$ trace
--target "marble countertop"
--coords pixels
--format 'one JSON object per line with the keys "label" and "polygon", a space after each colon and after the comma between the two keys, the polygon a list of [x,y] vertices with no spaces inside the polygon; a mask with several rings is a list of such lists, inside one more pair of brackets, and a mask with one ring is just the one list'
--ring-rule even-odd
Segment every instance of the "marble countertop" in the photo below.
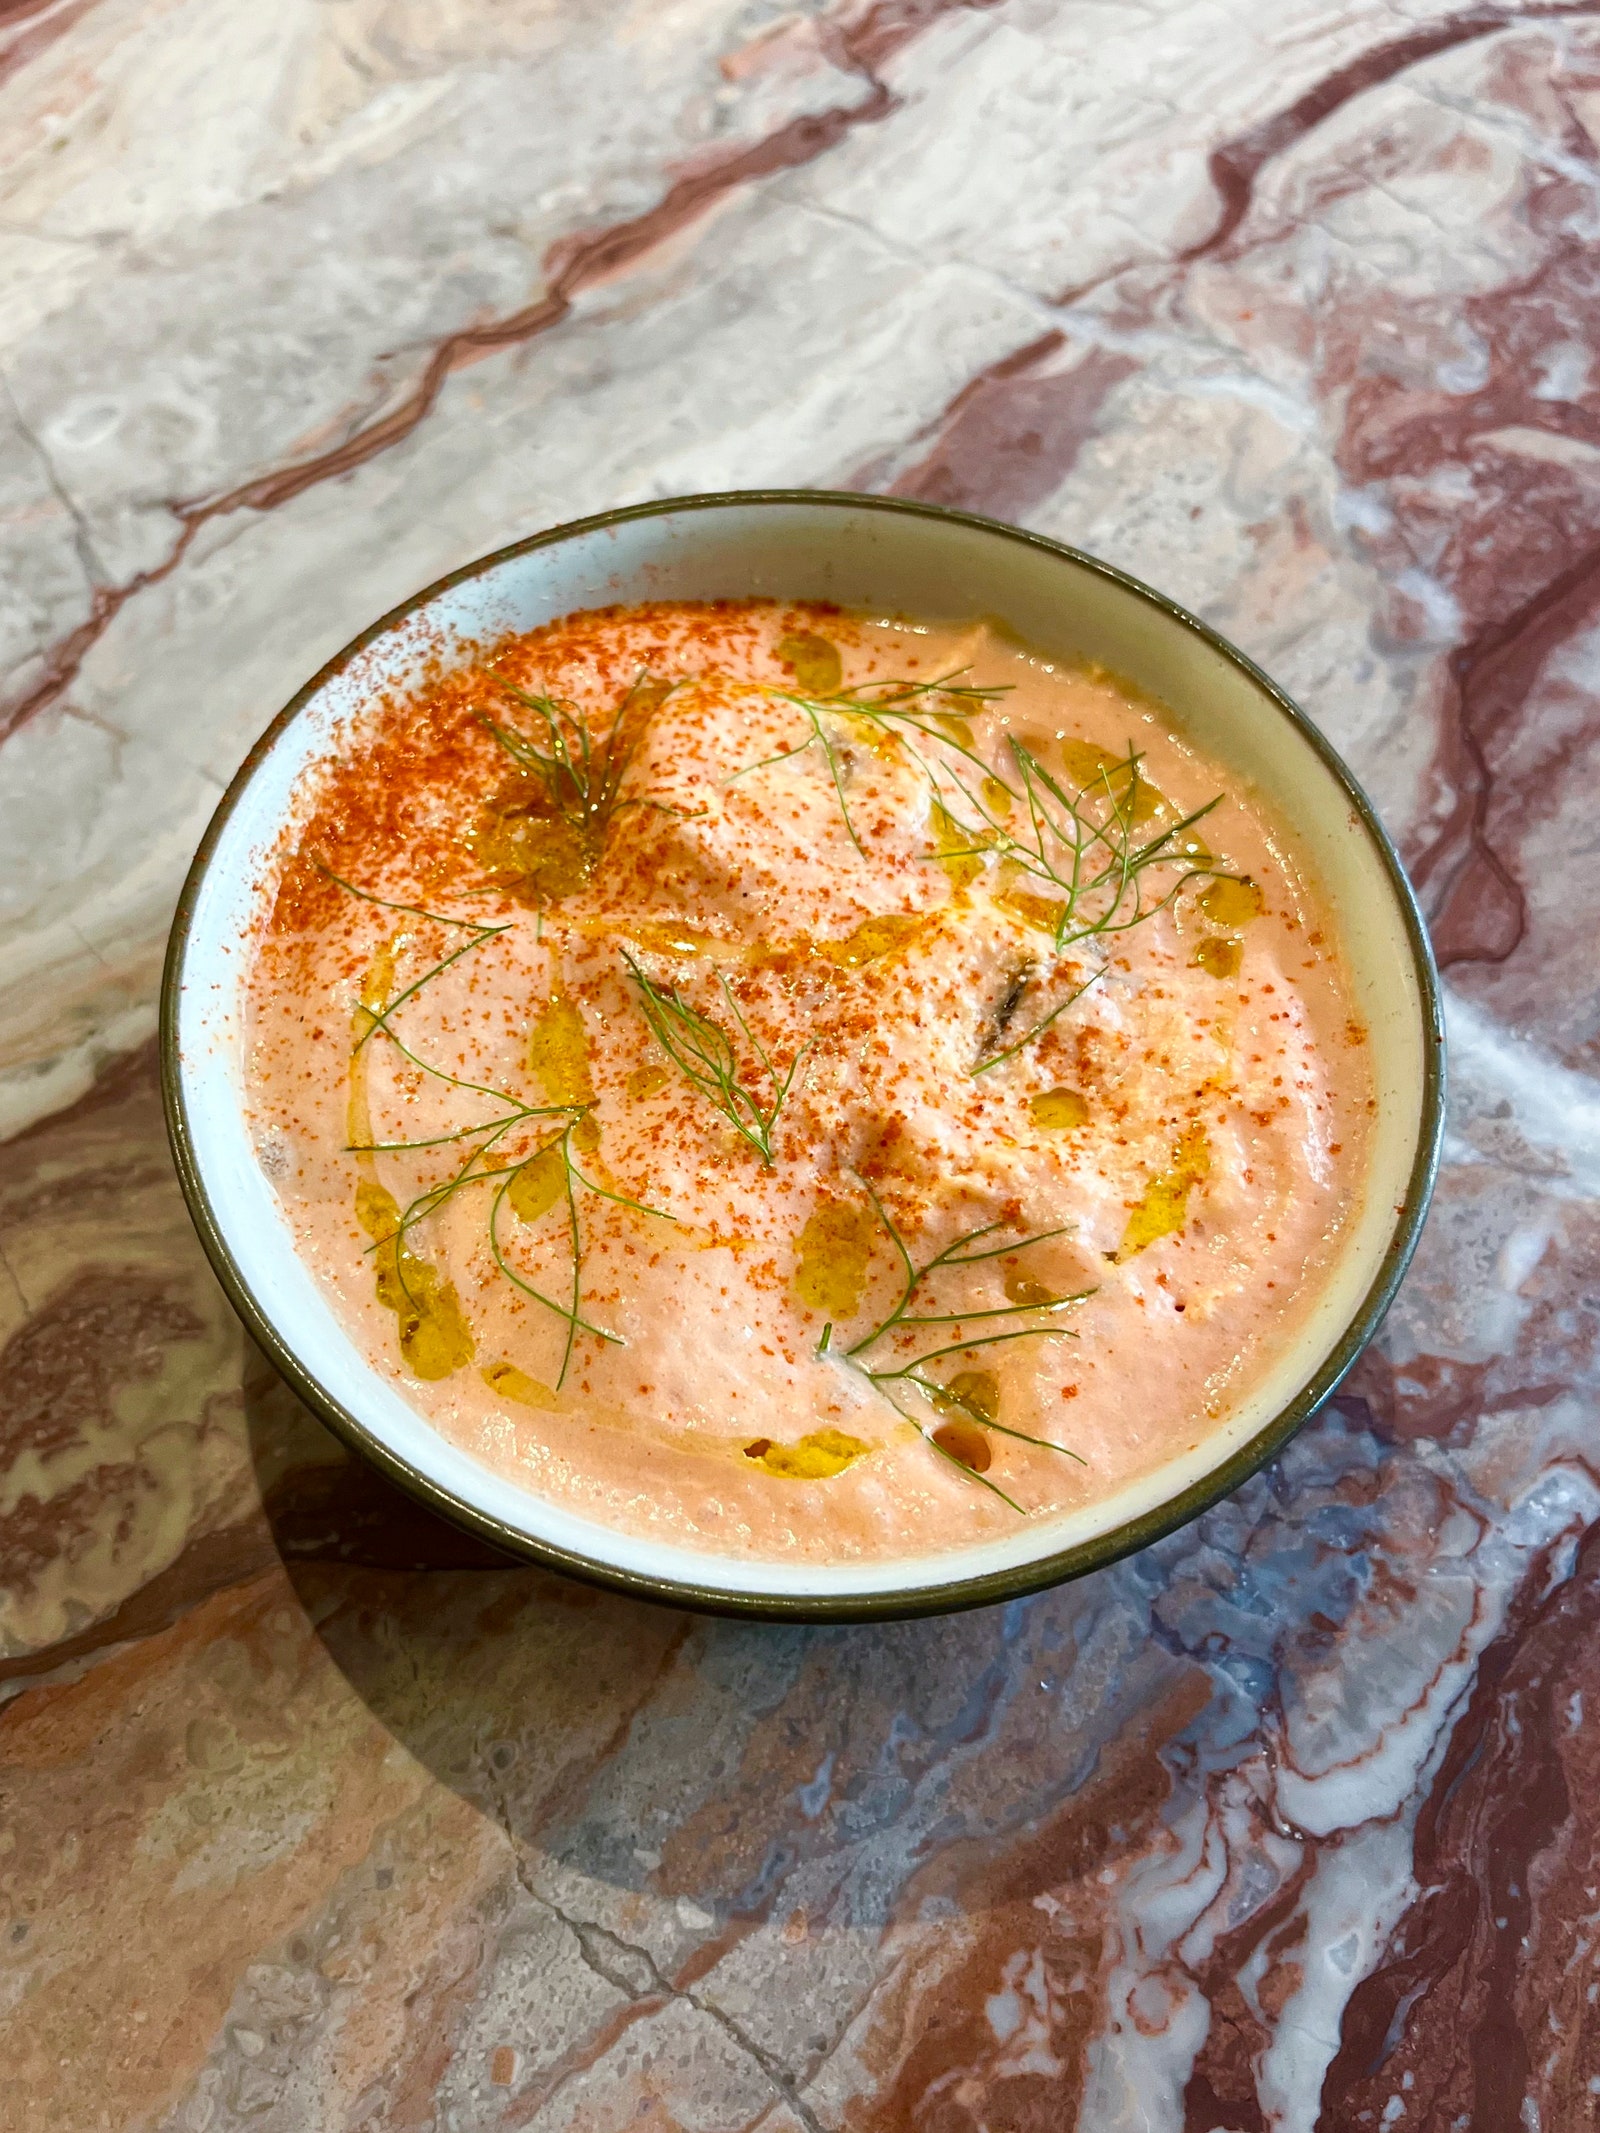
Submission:
{"label": "marble countertop", "polygon": [[[1198,0],[0,0],[0,1602],[0,2120],[18,2133],[693,2129],[693,2133],[1341,2133],[1362,2127],[1556,2133],[1600,2123],[1600,1087],[1600,376],[1600,6]],[[1453,1083],[1447,1158],[1420,1255],[1378,1344],[1280,1462],[1183,1534],[1077,1586],[957,1620],[815,1632],[687,1619],[495,1564],[348,1462],[249,1348],[197,1250],[166,1154],[151,1046],[157,969],[178,880],[223,783],[277,705],[372,616],[455,564],[545,524],[660,493],[776,483],[875,489],[994,511],[1112,558],[1197,609],[1276,673],[1348,755],[1400,840],[1426,903],[1447,985]]]}

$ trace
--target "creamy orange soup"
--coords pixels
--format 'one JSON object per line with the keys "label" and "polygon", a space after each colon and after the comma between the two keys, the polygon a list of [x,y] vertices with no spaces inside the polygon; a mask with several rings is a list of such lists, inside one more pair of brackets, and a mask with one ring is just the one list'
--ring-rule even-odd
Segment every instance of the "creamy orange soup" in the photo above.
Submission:
{"label": "creamy orange soup", "polygon": [[1357,1201],[1371,1097],[1365,1051],[1322,911],[1266,811],[1186,741],[1174,715],[1097,669],[1048,663],[986,624],[942,626],[748,601],[597,610],[501,641],[412,700],[370,704],[320,774],[288,836],[253,963],[250,1083],[257,1146],[302,1248],[368,1357],[453,1443],[571,1510],[623,1529],[731,1554],[823,1562],[915,1554],[984,1541],[1105,1497],[1199,1441],[1294,1340]]}

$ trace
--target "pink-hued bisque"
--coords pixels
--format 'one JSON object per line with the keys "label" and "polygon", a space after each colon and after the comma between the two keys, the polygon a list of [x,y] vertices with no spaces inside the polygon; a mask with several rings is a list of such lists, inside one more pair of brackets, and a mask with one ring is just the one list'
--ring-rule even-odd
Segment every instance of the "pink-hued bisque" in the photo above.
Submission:
{"label": "pink-hued bisque", "polygon": [[[502,642],[413,701],[373,703],[314,785],[273,874],[252,980],[250,1084],[256,1146],[303,1249],[371,1359],[457,1445],[568,1508],[619,1528],[733,1555],[810,1562],[896,1558],[975,1543],[1098,1500],[1194,1446],[1293,1341],[1360,1195],[1371,1086],[1329,916],[1276,821],[1185,737],[1181,708],[1145,701],[1102,670],[1050,665],[981,620],[946,626],[750,601],[596,611]],[[1060,840],[1039,833],[1029,795],[1060,823],[1068,799],[1087,828],[1079,875],[1153,853],[1113,916],[1141,921],[1080,939],[1032,851],[1064,873]],[[528,751],[553,747],[552,714],[571,749],[593,742],[592,811],[574,831]],[[672,1058],[684,1008],[722,1033],[735,1086],[731,1116]],[[906,1287],[901,1243],[915,1265],[952,1253],[875,1341]],[[1088,919],[1108,913],[1116,881],[1081,903]]]}

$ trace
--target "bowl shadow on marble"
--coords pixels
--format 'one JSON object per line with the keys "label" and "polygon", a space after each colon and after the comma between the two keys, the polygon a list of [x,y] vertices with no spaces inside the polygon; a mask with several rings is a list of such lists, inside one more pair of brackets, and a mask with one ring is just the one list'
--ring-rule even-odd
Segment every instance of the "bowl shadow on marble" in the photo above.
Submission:
{"label": "bowl shadow on marble", "polygon": [[[706,1814],[761,1824],[767,1845],[797,1859],[833,1848],[811,1796],[819,1768],[837,1765],[840,1788],[899,1761],[909,1740],[970,1748],[985,1735],[1019,1667],[1028,1684],[1072,1650],[1106,1572],[1022,1601],[951,1616],[851,1625],[787,1625],[693,1614],[601,1590],[503,1556],[420,1507],[340,1445],[261,1359],[246,1380],[245,1417],[271,1542],[326,1653],[376,1722],[453,1792],[499,1823],[523,1854],[621,1894],[673,1902],[688,1887],[693,1855],[662,1865],[616,1834],[634,1822],[635,1795],[684,1796],[671,1815],[687,1834]],[[1080,1714],[1058,1743],[1050,1791],[1070,1795],[1095,1767],[1098,1729]],[[772,1898],[737,1875],[695,1898],[729,1919],[765,1909]],[[1165,1687],[1169,1662],[1153,1650],[1140,1665],[1136,1706]],[[978,1753],[1005,1754],[1004,1729]]]}
{"label": "bowl shadow on marble", "polygon": [[612,1595],[510,1557],[425,1509],[334,1437],[253,1348],[244,1383],[244,1419],[269,1541],[324,1652],[379,1726],[444,1784],[527,1843],[546,1815],[503,1781],[523,1757],[523,1735],[537,1730],[543,1760],[565,1767],[592,1760],[593,1680],[586,1713],[564,1679],[578,1654],[603,1648],[611,1676],[643,1685],[659,1678],[665,1655],[683,1645],[691,1619],[664,1607]]}
{"label": "bowl shadow on marble", "polygon": [[534,1571],[475,1536],[435,1515],[347,1448],[312,1414],[251,1341],[244,1383],[244,1415],[263,1509],[277,1553],[292,1577],[304,1563],[340,1564],[381,1571],[418,1573],[467,1570]]}

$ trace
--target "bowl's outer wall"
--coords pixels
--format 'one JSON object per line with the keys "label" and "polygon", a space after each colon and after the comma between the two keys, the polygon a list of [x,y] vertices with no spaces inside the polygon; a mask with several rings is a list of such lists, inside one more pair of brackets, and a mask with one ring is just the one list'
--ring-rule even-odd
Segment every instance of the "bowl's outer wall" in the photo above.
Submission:
{"label": "bowl's outer wall", "polygon": [[[1442,1121],[1443,1040],[1436,980],[1419,915],[1397,859],[1362,792],[1310,722],[1248,660],[1175,605],[1105,564],[1015,528],[926,506],[809,491],[671,500],[553,530],[457,572],[375,624],[299,693],[256,746],[216,812],[180,900],[163,987],[163,1083],[180,1178],[204,1245],[235,1306],[284,1375],[340,1434],[432,1507],[509,1550],[620,1589],[720,1611],[822,1619],[923,1613],[1007,1598],[1114,1560],[1196,1515],[1268,1459],[1337,1384],[1385,1310],[1415,1243],[1431,1185]],[[412,687],[430,663],[468,656],[474,644],[584,608],[649,599],[741,598],[764,594],[929,619],[991,617],[1046,656],[1095,659],[1174,710],[1174,724],[1293,826],[1288,857],[1315,881],[1336,922],[1369,1042],[1378,1099],[1368,1202],[1294,1353],[1198,1454],[1080,1517],[1021,1532],[1014,1541],[929,1560],[800,1574],[682,1549],[654,1550],[552,1508],[454,1449],[364,1363],[293,1248],[286,1223],[256,1163],[242,1115],[244,946],[286,817],[312,765],[373,688]]]}

